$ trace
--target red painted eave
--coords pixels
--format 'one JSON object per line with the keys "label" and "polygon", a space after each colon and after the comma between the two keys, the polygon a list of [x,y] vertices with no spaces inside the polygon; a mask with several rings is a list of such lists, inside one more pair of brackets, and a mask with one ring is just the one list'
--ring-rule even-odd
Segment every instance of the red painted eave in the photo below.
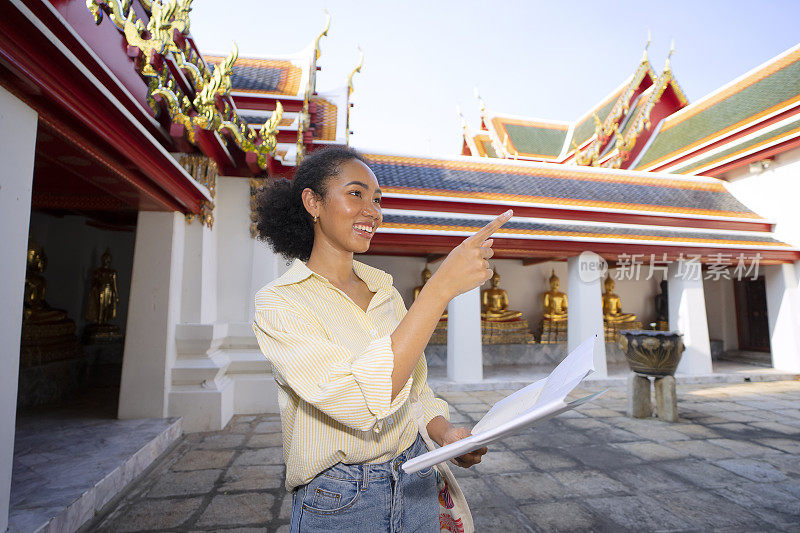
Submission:
{"label": "red painted eave", "polygon": [[[701,255],[706,262],[718,254],[728,254],[738,258],[741,253],[748,261],[761,253],[761,264],[794,262],[800,260],[800,251],[789,249],[744,249],[733,246],[729,248],[691,247],[676,245],[661,245],[547,240],[495,238],[492,248],[495,252],[494,258],[561,258],[580,254],[585,251],[592,251],[608,260],[616,260],[620,254],[643,254],[647,258],[652,254],[661,259],[665,253],[668,261],[676,261],[680,256]],[[463,241],[465,237],[436,235],[383,233],[379,230],[373,237],[368,254],[377,255],[398,255],[421,256],[432,254],[446,254]]]}
{"label": "red painted eave", "polygon": [[232,95],[233,101],[238,108],[245,109],[255,110],[274,111],[278,102],[282,105],[284,112],[300,112],[303,108],[303,100],[290,97],[285,97],[273,95],[268,95],[246,94],[238,93]]}
{"label": "red painted eave", "polygon": [[[162,134],[157,137],[151,133],[153,127],[131,111],[117,96],[124,97],[132,105],[120,86],[110,81],[110,77],[66,26],[67,21],[46,2],[38,0],[21,0],[20,6],[5,2],[0,6],[0,62],[13,76],[3,79],[3,85],[18,94],[40,114],[46,114],[103,146],[126,168],[131,169],[132,179],[143,180],[142,187],[156,191],[154,198],[164,206],[197,213],[206,195],[166,151]],[[69,2],[58,2],[60,11],[72,13],[80,6],[91,23],[91,17],[83,1],[76,0]],[[54,43],[39,29],[42,25],[57,39]],[[99,80],[100,88],[91,82],[89,75]],[[121,44],[118,39],[106,44],[111,47]],[[120,46],[119,55],[125,56],[124,48]],[[87,74],[81,67],[92,73]]]}

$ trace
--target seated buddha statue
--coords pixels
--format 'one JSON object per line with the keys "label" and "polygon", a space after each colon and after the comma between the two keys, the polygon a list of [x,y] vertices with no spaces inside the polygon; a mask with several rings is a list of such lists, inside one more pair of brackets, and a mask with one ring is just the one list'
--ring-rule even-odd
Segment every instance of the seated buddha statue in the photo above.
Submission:
{"label": "seated buddha statue", "polygon": [[633,322],[636,321],[636,315],[622,312],[621,299],[614,291],[615,283],[611,276],[607,276],[604,282],[605,291],[602,296],[602,305],[604,321],[612,324]]}
{"label": "seated buddha statue", "polygon": [[[421,276],[422,284],[414,288],[413,293],[413,300],[416,300],[425,284],[426,284],[432,275],[431,271],[427,268],[427,264],[425,268],[422,272]],[[442,319],[446,319],[448,314],[446,307],[442,315]]]}
{"label": "seated buddha statue", "polygon": [[559,279],[555,274],[553,270],[549,280],[550,290],[544,293],[543,298],[543,316],[544,320],[557,321],[567,320],[568,313],[567,312],[568,303],[566,294],[559,291]]}
{"label": "seated buddha statue", "polygon": [[46,289],[46,280],[42,274],[47,265],[47,258],[42,248],[30,238],[27,256],[26,276],[24,290],[23,324],[48,324],[62,321],[67,318],[67,312],[49,307],[45,299]]}
{"label": "seated buddha statue", "polygon": [[508,309],[509,302],[507,292],[499,287],[500,274],[495,270],[490,282],[492,287],[481,291],[481,316],[483,320],[499,322],[515,320],[519,320],[522,316],[521,312]]}

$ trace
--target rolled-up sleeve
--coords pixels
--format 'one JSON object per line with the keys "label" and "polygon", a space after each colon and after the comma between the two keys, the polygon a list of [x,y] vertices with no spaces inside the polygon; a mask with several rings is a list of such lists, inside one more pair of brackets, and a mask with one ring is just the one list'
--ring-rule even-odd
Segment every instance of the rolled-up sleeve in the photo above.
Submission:
{"label": "rolled-up sleeve", "polygon": [[289,387],[303,400],[345,426],[362,431],[373,429],[379,421],[390,416],[404,404],[410,393],[413,380],[409,379],[396,397],[391,399],[392,384],[391,377],[394,365],[391,337],[387,335],[372,340],[363,351],[355,355],[345,348],[329,340],[321,329],[292,310],[284,308],[258,308],[255,314],[254,331],[262,352],[273,366],[276,379]]}

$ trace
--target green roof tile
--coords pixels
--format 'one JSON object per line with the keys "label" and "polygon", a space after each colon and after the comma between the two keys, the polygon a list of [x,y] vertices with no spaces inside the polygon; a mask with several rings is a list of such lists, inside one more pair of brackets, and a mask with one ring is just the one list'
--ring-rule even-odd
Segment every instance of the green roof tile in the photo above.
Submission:
{"label": "green roof tile", "polygon": [[694,142],[714,134],[738,122],[800,94],[800,61],[797,61],[709,107],[686,119],[665,131],[661,130],[636,167],[641,168],[661,158],[671,154]]}
{"label": "green roof tile", "polygon": [[676,171],[680,173],[688,173],[711,162],[725,157],[739,151],[755,145],[761,142],[781,135],[787,132],[800,127],[800,117],[786,125],[753,138],[743,143],[737,144],[727,149],[697,161],[685,167],[677,166]]}
{"label": "green roof tile", "polygon": [[560,155],[567,132],[566,129],[559,129],[541,128],[504,123],[504,126],[515,149],[521,154],[534,154],[554,157]]}
{"label": "green roof tile", "polygon": [[494,149],[493,145],[490,141],[486,141],[480,140],[478,142],[489,157],[493,158],[497,158],[498,156]]}
{"label": "green roof tile", "polygon": [[[595,124],[591,114],[578,124],[574,129],[573,140],[579,145],[589,139],[595,133]],[[620,91],[604,105],[595,111],[602,122],[607,117],[616,101],[621,95],[622,91]]]}

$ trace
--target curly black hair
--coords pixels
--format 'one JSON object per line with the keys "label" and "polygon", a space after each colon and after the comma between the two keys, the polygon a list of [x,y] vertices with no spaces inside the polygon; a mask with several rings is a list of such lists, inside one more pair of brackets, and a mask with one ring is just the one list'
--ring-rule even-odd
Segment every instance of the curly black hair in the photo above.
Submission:
{"label": "curly black hair", "polygon": [[308,262],[314,242],[314,227],[312,218],[303,205],[301,194],[305,188],[310,188],[323,199],[327,196],[327,179],[338,175],[340,165],[350,160],[358,160],[368,165],[365,158],[357,151],[351,148],[342,146],[333,146],[308,154],[297,168],[292,181],[282,178],[273,181],[257,191],[255,199],[256,204],[254,217],[257,238],[268,243],[274,251],[289,259],[298,258]]}

